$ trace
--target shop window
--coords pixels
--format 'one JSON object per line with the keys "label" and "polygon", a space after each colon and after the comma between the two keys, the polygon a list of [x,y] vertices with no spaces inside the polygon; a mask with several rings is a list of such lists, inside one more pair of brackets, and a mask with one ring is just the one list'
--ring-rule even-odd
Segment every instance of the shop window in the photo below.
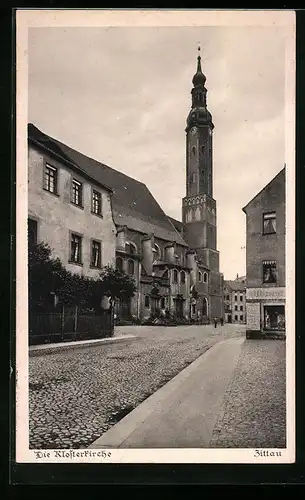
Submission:
{"label": "shop window", "polygon": [[240,316],[240,321],[243,321],[243,315]]}
{"label": "shop window", "polygon": [[235,317],[235,321],[238,321],[238,315],[235,315],[234,319]]}
{"label": "shop window", "polygon": [[276,261],[264,261],[263,264],[263,283],[276,283],[277,279],[276,272]]}

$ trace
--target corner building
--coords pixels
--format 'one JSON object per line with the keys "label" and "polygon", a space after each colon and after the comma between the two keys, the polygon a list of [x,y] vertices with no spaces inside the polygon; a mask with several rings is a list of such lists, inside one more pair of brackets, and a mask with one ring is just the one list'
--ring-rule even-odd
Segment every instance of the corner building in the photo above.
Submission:
{"label": "corner building", "polygon": [[247,338],[253,338],[277,337],[285,338],[285,307],[286,303],[285,280],[285,167],[242,209],[246,215],[246,229],[247,233],[246,240],[246,280]]}

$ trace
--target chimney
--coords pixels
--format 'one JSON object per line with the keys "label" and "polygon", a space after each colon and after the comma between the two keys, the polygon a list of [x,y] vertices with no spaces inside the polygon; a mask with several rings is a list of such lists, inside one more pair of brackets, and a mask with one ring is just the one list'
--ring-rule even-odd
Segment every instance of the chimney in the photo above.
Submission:
{"label": "chimney", "polygon": [[174,243],[171,244],[165,247],[165,258],[166,262],[173,264],[177,263],[176,262],[175,257],[175,248],[176,244]]}

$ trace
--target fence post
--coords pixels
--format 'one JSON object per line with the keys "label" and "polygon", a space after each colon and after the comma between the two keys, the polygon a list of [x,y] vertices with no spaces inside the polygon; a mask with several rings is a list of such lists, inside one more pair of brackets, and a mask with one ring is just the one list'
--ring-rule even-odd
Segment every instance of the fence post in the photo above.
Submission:
{"label": "fence post", "polygon": [[78,307],[76,304],[75,308],[74,321],[74,340],[76,340],[77,332],[77,328],[78,312]]}
{"label": "fence post", "polygon": [[61,322],[61,341],[65,340],[64,339],[64,304],[62,305]]}

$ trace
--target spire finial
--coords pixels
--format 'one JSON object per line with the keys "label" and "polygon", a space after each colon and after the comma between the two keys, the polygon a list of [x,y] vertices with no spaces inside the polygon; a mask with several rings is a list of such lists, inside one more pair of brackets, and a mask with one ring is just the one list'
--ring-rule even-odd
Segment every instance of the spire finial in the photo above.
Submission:
{"label": "spire finial", "polygon": [[197,71],[195,75],[194,74],[193,83],[194,85],[203,84],[204,86],[206,79],[203,73],[202,74],[201,63],[201,58],[200,53],[201,49],[200,42],[198,42],[198,46],[197,49],[198,53],[197,60]]}

